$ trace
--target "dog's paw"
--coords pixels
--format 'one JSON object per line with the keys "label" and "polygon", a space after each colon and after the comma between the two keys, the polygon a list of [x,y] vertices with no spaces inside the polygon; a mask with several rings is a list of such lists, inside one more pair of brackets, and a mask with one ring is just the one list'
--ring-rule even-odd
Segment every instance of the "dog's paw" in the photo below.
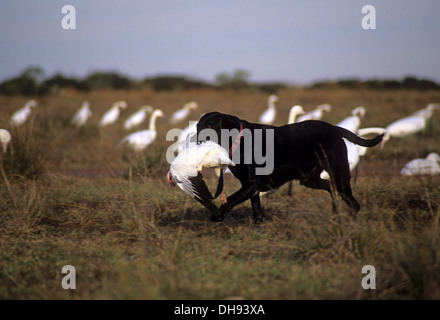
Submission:
{"label": "dog's paw", "polygon": [[210,221],[215,222],[219,222],[224,220],[224,215],[222,214],[218,215],[220,214],[212,214],[209,219]]}

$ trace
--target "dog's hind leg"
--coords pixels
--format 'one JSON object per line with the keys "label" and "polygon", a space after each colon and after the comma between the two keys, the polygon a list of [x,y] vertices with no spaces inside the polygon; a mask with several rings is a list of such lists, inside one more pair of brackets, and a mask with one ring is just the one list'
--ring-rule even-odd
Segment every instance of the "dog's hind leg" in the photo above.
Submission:
{"label": "dog's hind leg", "polygon": [[356,217],[356,216],[360,209],[360,206],[357,200],[354,198],[350,185],[343,187],[342,188],[338,187],[338,192],[342,198],[348,206],[350,210],[350,214],[353,218]]}
{"label": "dog's hind leg", "polygon": [[250,198],[252,206],[253,212],[254,223],[259,223],[263,221],[263,217],[264,215],[263,211],[261,207],[259,192],[258,192],[255,194]]}
{"label": "dog's hind leg", "polygon": [[336,187],[337,191],[344,201],[348,206],[350,210],[350,214],[354,217],[356,216],[360,209],[360,205],[354,197],[352,193],[350,182],[350,172],[347,164],[344,172],[339,172],[334,176],[336,180],[334,180]]}
{"label": "dog's hind leg", "polygon": [[333,213],[338,213],[336,200],[337,198],[336,189],[333,184],[330,184],[330,182],[326,180],[320,178],[320,174],[318,174],[304,181],[300,181],[301,185],[303,185],[309,188],[318,189],[327,191],[331,195],[332,201],[332,209]]}

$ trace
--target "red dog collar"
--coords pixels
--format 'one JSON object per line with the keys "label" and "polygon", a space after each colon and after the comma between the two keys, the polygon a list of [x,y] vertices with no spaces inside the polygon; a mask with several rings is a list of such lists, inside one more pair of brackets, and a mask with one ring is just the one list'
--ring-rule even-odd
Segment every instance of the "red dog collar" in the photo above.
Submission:
{"label": "red dog collar", "polygon": [[234,152],[235,152],[238,147],[240,143],[241,137],[242,137],[243,125],[241,121],[240,123],[240,130],[234,142],[229,151],[229,156],[231,157]]}

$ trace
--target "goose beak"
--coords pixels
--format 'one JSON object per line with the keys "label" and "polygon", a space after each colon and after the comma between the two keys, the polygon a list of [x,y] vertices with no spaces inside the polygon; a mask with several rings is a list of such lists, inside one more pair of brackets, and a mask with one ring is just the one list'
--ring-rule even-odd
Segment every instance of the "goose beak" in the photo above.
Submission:
{"label": "goose beak", "polygon": [[172,189],[175,189],[176,185],[171,176],[170,172],[168,172],[167,175],[168,181]]}

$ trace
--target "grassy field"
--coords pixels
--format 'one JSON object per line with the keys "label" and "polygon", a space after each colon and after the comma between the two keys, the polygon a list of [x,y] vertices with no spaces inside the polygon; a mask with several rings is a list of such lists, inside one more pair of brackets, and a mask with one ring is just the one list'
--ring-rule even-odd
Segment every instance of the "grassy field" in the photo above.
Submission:
{"label": "grassy field", "polygon": [[[165,140],[166,132],[172,128],[167,119],[157,119],[158,139],[146,152],[138,154],[116,145],[127,133],[122,128],[122,121],[142,105],[149,104],[164,111],[168,116],[187,101],[194,100],[200,105],[190,118],[195,121],[205,112],[217,110],[235,115],[254,122],[267,106],[267,94],[259,92],[244,92],[204,90],[200,91],[155,92],[144,89],[132,91],[99,91],[88,93],[67,92],[40,98],[32,118],[22,127],[13,130],[8,123],[10,115],[27,101],[24,97],[0,97],[1,108],[0,127],[10,129],[13,137],[7,154],[1,154],[0,195],[0,299],[353,299],[440,299],[440,176],[403,177],[397,173],[408,160],[440,151],[440,113],[436,113],[423,133],[403,139],[391,139],[383,149],[373,147],[361,160],[357,182],[353,185],[354,193],[362,207],[356,220],[350,219],[343,204],[338,215],[332,213],[329,195],[325,192],[305,188],[294,182],[292,196],[287,195],[285,186],[261,199],[266,215],[264,224],[253,225],[250,203],[246,202],[233,209],[223,223],[211,223],[203,207],[180,190],[171,190],[166,179],[168,168],[164,153],[171,142]],[[394,91],[369,91],[288,89],[279,92],[277,125],[285,124],[290,106],[300,103],[308,111],[323,103],[332,104],[332,111],[322,119],[335,124],[360,104],[368,110],[361,127],[384,126],[425,106],[430,102],[440,102],[440,92]],[[98,128],[99,118],[113,102],[123,99],[129,104],[118,123],[106,128]],[[85,99],[90,101],[93,115],[84,128],[70,126],[70,118]],[[373,265],[376,271],[376,289],[364,290],[361,285],[363,265]],[[61,287],[64,265],[73,265],[76,271],[76,290],[66,290]],[[224,191],[231,195],[239,186],[237,180],[228,174]],[[147,128],[148,121],[139,127]],[[183,128],[188,124],[182,123],[177,126]]]}

